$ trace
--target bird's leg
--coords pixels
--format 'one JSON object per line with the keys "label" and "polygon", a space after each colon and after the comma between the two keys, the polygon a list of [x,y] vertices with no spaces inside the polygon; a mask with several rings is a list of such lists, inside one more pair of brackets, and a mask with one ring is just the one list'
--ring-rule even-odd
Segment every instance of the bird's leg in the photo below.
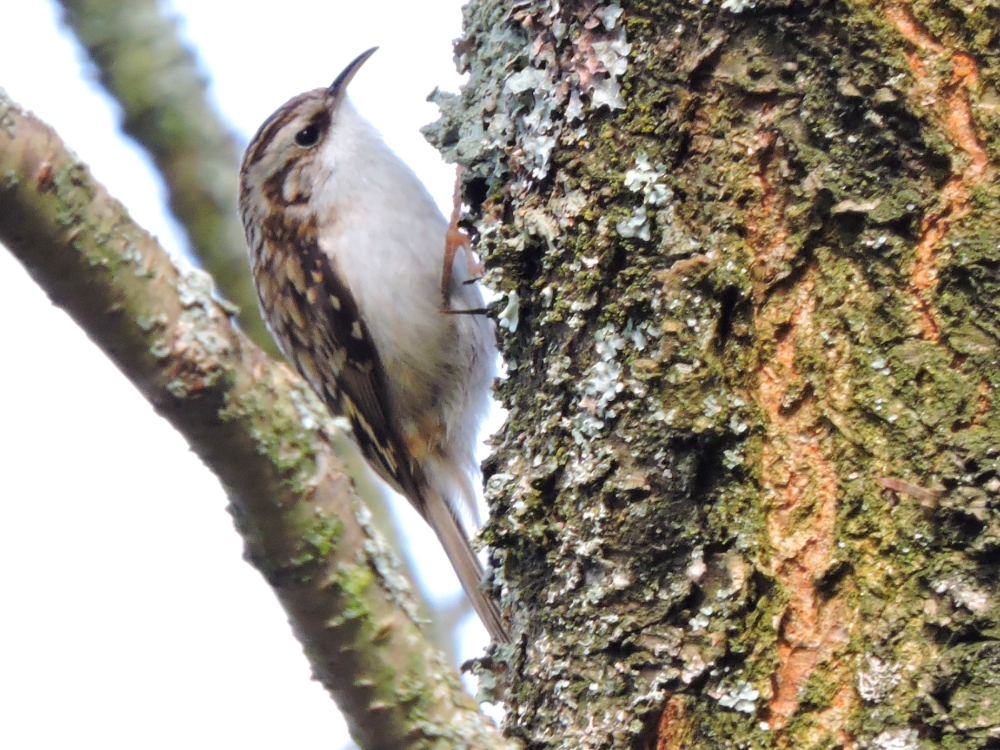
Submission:
{"label": "bird's leg", "polygon": [[460,249],[464,250],[467,259],[471,277],[462,283],[473,283],[483,276],[484,270],[482,266],[475,257],[472,250],[469,236],[459,225],[461,210],[461,179],[463,168],[459,165],[456,171],[456,179],[453,197],[453,208],[447,232],[446,238],[441,290],[444,305],[439,312],[446,314],[486,314],[486,308],[479,308],[467,310],[454,310],[447,307],[453,278],[453,268],[455,256]]}

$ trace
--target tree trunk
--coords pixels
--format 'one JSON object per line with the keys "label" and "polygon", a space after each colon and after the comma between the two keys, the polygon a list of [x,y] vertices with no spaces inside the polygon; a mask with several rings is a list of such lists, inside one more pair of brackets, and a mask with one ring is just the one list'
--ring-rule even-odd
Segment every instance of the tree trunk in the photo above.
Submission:
{"label": "tree trunk", "polygon": [[455,52],[471,77],[461,97],[438,95],[444,116],[427,134],[449,157],[463,165],[469,225],[485,258],[489,284],[503,293],[502,344],[510,374],[498,391],[511,416],[486,472],[493,519],[483,534],[499,562],[516,640],[478,666],[508,702],[508,731],[534,748],[1000,747],[1000,589],[1000,419],[996,410],[1000,327],[1000,10],[986,2],[791,3],[732,0],[717,3],[474,2]]}

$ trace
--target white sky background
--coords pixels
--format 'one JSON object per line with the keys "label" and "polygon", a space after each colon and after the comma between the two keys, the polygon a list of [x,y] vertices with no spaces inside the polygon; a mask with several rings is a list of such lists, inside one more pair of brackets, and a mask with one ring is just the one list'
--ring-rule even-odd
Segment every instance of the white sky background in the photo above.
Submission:
{"label": "white sky background", "polygon": [[[339,747],[347,741],[345,726],[322,688],[310,679],[308,666],[271,591],[257,573],[241,560],[242,545],[225,510],[226,500],[217,482],[172,430],[62,312],[53,307],[12,257],[0,247],[0,318],[3,322],[0,426],[0,747],[24,749],[65,747],[141,748],[210,747]],[[436,108],[424,100],[433,87],[458,90],[450,43],[460,32],[460,0],[272,1],[172,0],[183,29],[212,82],[211,94],[244,142],[267,116],[294,93],[328,84],[348,61],[370,46],[381,46],[350,86],[353,101],[424,180],[442,206],[449,207],[455,173],[424,140],[417,128],[437,118]],[[1,9],[0,83],[16,101],[50,123],[139,222],[175,255],[182,253],[183,238],[164,211],[161,187],[140,150],[118,134],[115,105],[92,84],[81,54],[58,22],[58,8],[45,0],[22,0]],[[413,514],[405,525],[423,532],[417,543],[443,601],[460,590],[433,536]],[[462,656],[472,656],[487,640],[476,622],[468,626]]]}

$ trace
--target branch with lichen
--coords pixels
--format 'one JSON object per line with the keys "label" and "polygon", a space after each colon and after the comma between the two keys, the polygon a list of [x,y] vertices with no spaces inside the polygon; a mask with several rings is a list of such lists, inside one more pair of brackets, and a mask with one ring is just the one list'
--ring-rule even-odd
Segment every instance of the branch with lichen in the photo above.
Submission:
{"label": "branch with lichen", "polygon": [[239,307],[238,319],[241,326],[254,341],[274,357],[279,354],[258,313],[255,293],[247,270],[245,244],[237,213],[238,144],[206,97],[206,82],[199,69],[194,55],[178,37],[175,20],[167,15],[156,0],[60,0],[65,20],[98,70],[100,83],[122,108],[122,129],[146,150],[163,176],[167,188],[170,210],[186,230],[192,250],[213,276],[223,295]]}
{"label": "branch with lichen", "polygon": [[166,419],[180,431],[225,487],[248,557],[274,588],[319,680],[336,699],[357,741],[366,747],[504,747],[504,743],[463,690],[457,675],[425,640],[415,622],[409,591],[344,472],[335,444],[343,440],[309,390],[287,367],[272,360],[232,324],[226,311],[211,296],[211,278],[199,271],[179,272],[157,242],[136,224],[47,126],[21,109],[0,89],[0,241],[13,252],[55,303],[68,312]]}

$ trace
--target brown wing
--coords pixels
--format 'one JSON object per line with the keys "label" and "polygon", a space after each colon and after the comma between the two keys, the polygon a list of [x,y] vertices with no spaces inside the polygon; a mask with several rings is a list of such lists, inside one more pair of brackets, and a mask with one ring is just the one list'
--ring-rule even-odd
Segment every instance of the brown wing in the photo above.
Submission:
{"label": "brown wing", "polygon": [[[375,471],[415,504],[423,503],[418,490],[419,470],[410,459],[403,442],[389,416],[391,408],[387,379],[376,347],[360,313],[357,302],[328,258],[319,248],[315,233],[305,228],[270,238],[265,225],[264,240],[273,252],[264,254],[254,271],[262,306],[273,332],[286,355],[324,401],[331,412],[350,420],[358,446]],[[278,252],[275,248],[295,248],[292,254]]]}

